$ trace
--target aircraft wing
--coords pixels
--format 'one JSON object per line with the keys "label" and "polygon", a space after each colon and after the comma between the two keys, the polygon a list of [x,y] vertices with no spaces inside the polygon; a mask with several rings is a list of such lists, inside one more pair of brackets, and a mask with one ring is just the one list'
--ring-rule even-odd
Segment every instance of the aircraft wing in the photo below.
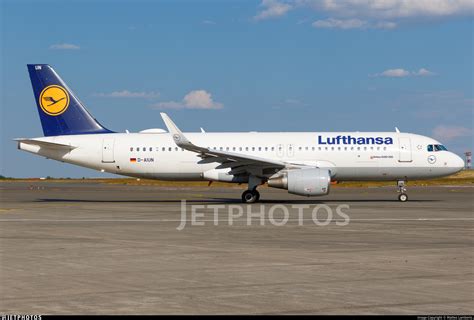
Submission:
{"label": "aircraft wing", "polygon": [[197,146],[188,140],[166,113],[161,113],[164,122],[172,136],[173,139],[177,146],[189,151],[199,153],[202,160],[197,163],[203,164],[215,162],[221,164],[215,168],[218,169],[231,168],[230,174],[234,175],[252,171],[256,169],[269,169],[267,168],[282,169],[288,165],[281,161],[269,159],[225,151],[213,150],[209,148]]}
{"label": "aircraft wing", "polygon": [[19,143],[23,143],[27,144],[36,145],[42,147],[56,149],[71,150],[77,148],[74,146],[46,141],[34,139],[20,138],[16,138],[18,139],[13,139]]}

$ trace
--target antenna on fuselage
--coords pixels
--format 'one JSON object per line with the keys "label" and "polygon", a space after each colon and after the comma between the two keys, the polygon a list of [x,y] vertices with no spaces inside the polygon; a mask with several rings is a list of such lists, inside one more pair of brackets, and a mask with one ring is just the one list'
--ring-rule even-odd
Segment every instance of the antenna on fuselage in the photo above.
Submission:
{"label": "antenna on fuselage", "polygon": [[395,129],[396,133],[400,133],[400,129],[399,131],[398,127],[395,127]]}
{"label": "antenna on fuselage", "polygon": [[206,131],[201,127],[200,126],[201,133],[206,133]]}

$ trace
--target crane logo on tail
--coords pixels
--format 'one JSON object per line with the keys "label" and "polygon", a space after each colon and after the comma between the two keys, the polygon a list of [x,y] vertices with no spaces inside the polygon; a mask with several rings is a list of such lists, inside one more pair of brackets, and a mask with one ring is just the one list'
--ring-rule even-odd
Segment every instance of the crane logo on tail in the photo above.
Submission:
{"label": "crane logo on tail", "polygon": [[41,93],[39,97],[39,103],[43,111],[47,114],[53,116],[57,116],[63,113],[67,110],[70,101],[68,92],[62,87],[57,85],[52,85],[45,88]]}

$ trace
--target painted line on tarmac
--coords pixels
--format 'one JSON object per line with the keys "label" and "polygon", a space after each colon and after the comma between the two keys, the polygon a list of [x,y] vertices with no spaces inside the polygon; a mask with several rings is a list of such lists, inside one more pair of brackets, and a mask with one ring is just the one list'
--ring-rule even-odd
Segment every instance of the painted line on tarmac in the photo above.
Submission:
{"label": "painted line on tarmac", "polygon": [[[190,219],[183,220],[177,219],[30,219],[24,218],[26,219],[0,219],[0,222],[180,222],[184,221],[189,222],[193,221]],[[354,218],[349,221],[474,221],[474,218],[406,218],[408,219],[400,218]],[[312,221],[313,219],[304,218],[306,219],[288,219],[287,222],[294,221]],[[213,222],[217,220],[211,219],[198,219],[198,222]],[[344,219],[331,219],[330,222],[342,222],[347,221]],[[235,222],[241,221],[246,222],[247,218],[242,219],[231,219]],[[221,219],[216,219],[219,221],[226,220],[225,217]],[[254,220],[260,220],[255,218]],[[265,220],[269,220],[266,217]],[[323,220],[326,222],[327,220]]]}

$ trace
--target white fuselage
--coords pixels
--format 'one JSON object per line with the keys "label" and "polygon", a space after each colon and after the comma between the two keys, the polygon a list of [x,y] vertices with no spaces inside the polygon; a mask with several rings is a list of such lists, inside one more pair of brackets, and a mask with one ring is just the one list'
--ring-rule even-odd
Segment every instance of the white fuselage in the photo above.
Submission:
{"label": "white fuselage", "polygon": [[[388,132],[287,133],[281,132],[272,132],[264,133],[250,132],[248,133],[185,133],[187,137],[197,145],[214,149],[280,161],[294,165],[307,165],[329,169],[334,180],[396,180],[425,179],[449,175],[461,170],[464,164],[461,158],[448,151],[428,151],[427,146],[439,144],[435,139],[415,134]],[[220,163],[199,164],[200,158],[198,153],[187,151],[177,147],[169,133],[108,133],[106,134],[72,135],[36,138],[35,140],[71,145],[75,148],[70,150],[53,148],[19,142],[19,149],[52,159],[107,172],[128,176],[168,180],[214,180],[231,181],[222,178],[222,174],[215,174],[228,171],[229,169],[214,170]],[[374,137],[390,138],[393,143],[387,144],[382,140],[372,141]]]}

